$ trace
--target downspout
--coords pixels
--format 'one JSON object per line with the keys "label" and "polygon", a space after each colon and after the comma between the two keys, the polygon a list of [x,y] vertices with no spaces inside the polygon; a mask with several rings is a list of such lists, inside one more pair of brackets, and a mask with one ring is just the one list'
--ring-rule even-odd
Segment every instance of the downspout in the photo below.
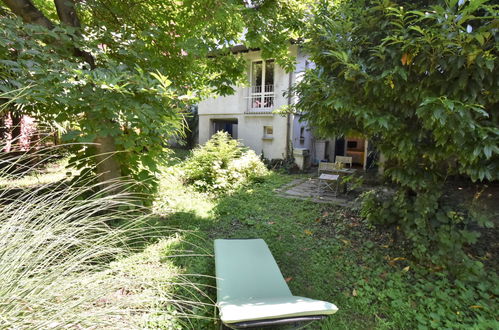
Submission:
{"label": "downspout", "polygon": [[[287,116],[286,137],[286,147],[285,154],[287,160],[292,154],[292,146],[290,133],[291,129],[291,115],[288,111]],[[291,100],[292,74],[292,70],[289,74],[288,85],[288,91],[287,100],[288,110],[291,105]]]}

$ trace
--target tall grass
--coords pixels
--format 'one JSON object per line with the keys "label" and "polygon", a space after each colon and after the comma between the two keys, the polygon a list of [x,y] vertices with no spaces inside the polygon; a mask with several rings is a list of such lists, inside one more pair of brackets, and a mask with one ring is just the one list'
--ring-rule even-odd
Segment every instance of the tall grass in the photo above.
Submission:
{"label": "tall grass", "polygon": [[[158,239],[167,232],[162,228],[147,226],[150,221],[148,211],[137,206],[137,195],[128,193],[126,188],[134,183],[124,180],[99,185],[88,182],[62,180],[58,182],[44,183],[28,188],[0,187],[0,328],[68,328],[104,327],[113,328],[146,327],[152,324],[166,328],[181,327],[182,321],[198,303],[175,296],[174,287],[179,285],[197,291],[201,291],[186,278],[182,277],[178,268],[164,260],[172,246],[182,238],[179,234]],[[7,165],[4,157],[0,178],[8,176],[9,180],[15,179],[12,169],[18,166],[15,159],[9,159]],[[26,169],[26,165],[18,165],[24,168],[23,173],[35,171],[35,167]],[[144,249],[145,243],[155,239],[155,244]]]}

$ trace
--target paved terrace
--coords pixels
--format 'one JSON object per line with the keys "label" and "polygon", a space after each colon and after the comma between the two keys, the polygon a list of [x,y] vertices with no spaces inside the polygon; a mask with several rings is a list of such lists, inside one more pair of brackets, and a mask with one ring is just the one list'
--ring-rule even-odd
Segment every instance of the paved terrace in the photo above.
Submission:
{"label": "paved terrace", "polygon": [[340,188],[337,196],[334,196],[334,192],[327,189],[325,189],[318,195],[318,180],[315,176],[314,178],[303,178],[297,179],[286,185],[278,189],[278,193],[282,196],[287,198],[308,199],[318,203],[331,203],[343,206],[352,206],[357,195],[351,192],[344,194]]}

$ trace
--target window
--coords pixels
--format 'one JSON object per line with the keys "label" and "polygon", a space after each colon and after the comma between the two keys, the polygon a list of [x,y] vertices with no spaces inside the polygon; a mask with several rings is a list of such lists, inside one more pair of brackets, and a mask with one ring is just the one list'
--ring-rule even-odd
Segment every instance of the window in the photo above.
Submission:
{"label": "window", "polygon": [[271,126],[264,126],[264,131],[263,138],[265,139],[269,139],[273,138],[273,127]]}
{"label": "window", "polygon": [[357,147],[357,141],[347,141],[347,149],[356,149]]}
{"label": "window", "polygon": [[274,106],[274,60],[256,61],[251,63],[251,84],[250,107],[254,109],[257,108],[270,108]]}
{"label": "window", "polygon": [[301,126],[300,129],[300,136],[299,138],[300,144],[304,144],[305,140],[305,136],[304,135],[305,131],[305,127]]}

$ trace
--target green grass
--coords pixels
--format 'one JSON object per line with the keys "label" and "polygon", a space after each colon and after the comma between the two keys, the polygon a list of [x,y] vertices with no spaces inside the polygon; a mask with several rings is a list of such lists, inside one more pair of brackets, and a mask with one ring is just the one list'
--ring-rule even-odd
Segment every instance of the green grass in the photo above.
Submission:
{"label": "green grass", "polygon": [[[80,178],[80,185],[65,179],[65,171],[62,163],[49,163],[46,167],[26,168],[28,175],[14,176],[1,172],[0,177],[8,176],[0,190],[0,329],[22,329],[111,328],[115,329],[148,328],[182,329],[191,327],[189,320],[197,307],[203,304],[195,297],[201,292],[170,256],[182,254],[178,247],[182,244],[184,232],[166,227],[146,209],[137,208],[136,196],[125,192],[105,194],[96,193],[99,189],[91,183]],[[109,187],[110,191],[121,191],[119,185],[134,184],[131,182],[120,182]],[[184,298],[176,292],[175,287],[182,287],[182,291],[196,293]]]}
{"label": "green grass", "polygon": [[[212,252],[212,241],[217,238],[264,238],[268,244],[294,294],[334,302],[339,308],[338,313],[309,327],[309,329],[366,329],[463,328],[493,328],[498,326],[495,313],[497,306],[497,282],[491,269],[489,280],[477,279],[473,282],[464,283],[450,279],[447,274],[422,267],[409,260],[410,253],[397,246],[386,236],[376,231],[358,217],[355,211],[331,205],[281,197],[275,190],[296,177],[274,173],[264,182],[245,187],[230,196],[214,198],[193,191],[178,180],[179,168],[174,166],[167,169],[162,182],[162,190],[156,210],[168,225],[189,230],[184,239],[196,246],[181,245],[191,253],[205,255],[177,259],[176,265],[185,272],[191,274],[203,274],[208,276],[197,281],[206,286],[206,297],[200,299],[211,304],[216,298]],[[197,309],[198,314],[213,319],[195,321],[192,326],[196,329],[217,329],[216,313],[211,306]]]}
{"label": "green grass", "polygon": [[[151,214],[131,226],[123,239],[128,242],[127,246],[116,246],[119,257],[107,258],[114,251],[105,246],[82,250],[84,254],[94,251],[104,255],[92,269],[76,269],[67,275],[58,270],[72,269],[72,263],[58,264],[43,271],[48,277],[27,276],[23,286],[15,286],[16,276],[11,276],[10,287],[4,275],[2,289],[18,290],[19,296],[31,290],[39,295],[27,295],[37,303],[42,300],[36,314],[25,309],[25,303],[1,303],[0,327],[7,324],[13,327],[30,324],[65,326],[73,324],[113,325],[124,328],[128,326],[167,329],[218,329],[214,273],[213,240],[217,238],[264,238],[268,244],[294,294],[334,302],[339,308],[338,313],[312,325],[307,329],[389,329],[444,328],[488,329],[499,328],[496,315],[498,290],[496,271],[487,268],[488,278],[477,278],[462,282],[437,269],[428,269],[409,260],[410,251],[396,244],[359,218],[356,211],[335,206],[281,197],[276,190],[297,177],[273,172],[264,182],[243,187],[230,196],[215,197],[197,192],[182,183],[180,165],[189,152],[177,151],[174,158],[163,168],[159,193]],[[23,187],[23,191],[38,190],[64,177],[62,169],[56,170],[50,166],[40,174],[48,177],[38,182],[28,180],[36,175],[26,176],[26,182],[10,180],[3,189]],[[23,240],[8,241],[7,236],[3,235],[4,244],[0,246],[13,255],[27,248],[39,257],[35,238],[44,236],[27,232]],[[50,221],[54,210],[61,209],[58,225],[64,225],[64,206],[42,195],[39,201],[48,211],[43,214]],[[8,265],[15,271],[24,269],[4,252],[0,272]],[[78,208],[93,210],[103,204],[97,200],[77,204]],[[61,299],[71,301],[77,296],[79,304],[66,309],[59,308]],[[18,222],[9,227],[4,207],[4,233],[26,221],[21,215]],[[115,214],[123,220],[133,221],[134,215],[126,212]],[[99,238],[90,234],[89,240]],[[39,228],[46,234],[45,225]],[[7,323],[5,311],[10,313]]]}

